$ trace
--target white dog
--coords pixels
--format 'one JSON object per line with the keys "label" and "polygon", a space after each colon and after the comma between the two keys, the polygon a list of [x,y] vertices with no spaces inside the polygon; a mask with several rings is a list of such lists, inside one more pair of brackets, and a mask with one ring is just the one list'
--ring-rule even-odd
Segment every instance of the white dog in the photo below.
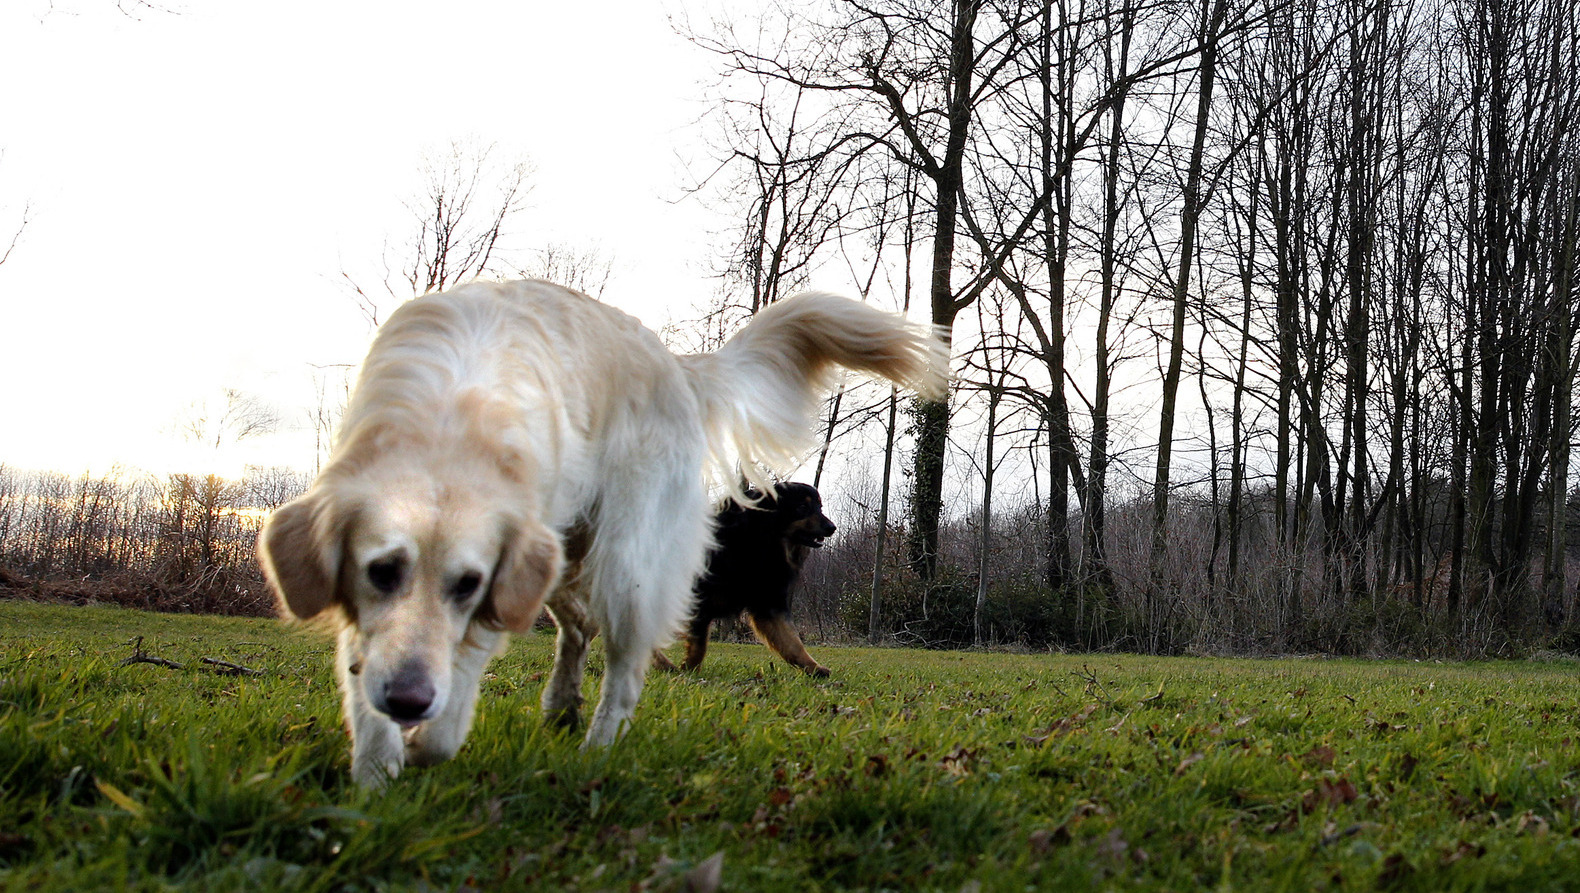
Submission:
{"label": "white dog", "polygon": [[352,775],[362,785],[379,786],[408,764],[425,765],[454,756],[470,730],[480,677],[511,631],[527,631],[546,602],[558,628],[555,663],[541,701],[548,719],[576,725],[588,642],[600,629],[606,637],[607,669],[585,744],[609,745],[630,721],[654,647],[668,644],[686,618],[711,537],[705,470],[725,480],[741,469],[782,466],[805,446],[813,413],[837,365],[878,376],[936,397],[944,387],[945,348],[929,329],[854,301],[825,294],[804,294],[767,307],[716,353],[677,357],[635,319],[578,293],[542,281],[472,284],[410,301],[383,325],[364,364],[332,456],[307,493],[276,511],[260,533],[260,561],[286,612],[303,620],[328,613],[340,623],[336,666],[352,741]]}

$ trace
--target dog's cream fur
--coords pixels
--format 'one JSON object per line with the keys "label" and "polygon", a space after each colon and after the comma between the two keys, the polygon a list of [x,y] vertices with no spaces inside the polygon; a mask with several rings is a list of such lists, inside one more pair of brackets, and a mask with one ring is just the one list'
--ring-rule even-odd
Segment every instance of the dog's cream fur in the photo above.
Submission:
{"label": "dog's cream fur", "polygon": [[382,326],[363,367],[331,459],[306,494],[275,512],[260,535],[260,561],[287,614],[304,619],[327,613],[341,620],[336,666],[352,741],[352,777],[362,785],[379,786],[408,764],[427,764],[454,756],[470,730],[480,677],[511,631],[526,631],[545,604],[559,626],[555,663],[542,698],[547,718],[575,725],[588,642],[600,629],[606,638],[607,670],[585,743],[609,745],[630,721],[653,649],[670,641],[686,618],[710,537],[705,470],[726,481],[740,468],[781,467],[803,450],[816,404],[839,365],[939,396],[944,384],[945,348],[929,329],[844,298],[805,294],[767,307],[716,353],[676,357],[634,319],[576,292],[543,282],[473,283],[408,302]]}

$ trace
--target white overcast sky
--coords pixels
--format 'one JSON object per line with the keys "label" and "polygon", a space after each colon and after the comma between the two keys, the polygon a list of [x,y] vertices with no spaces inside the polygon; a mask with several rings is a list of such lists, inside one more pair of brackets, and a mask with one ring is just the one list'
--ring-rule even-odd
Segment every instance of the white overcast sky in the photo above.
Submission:
{"label": "white overcast sky", "polygon": [[293,431],[218,459],[216,470],[235,471],[243,461],[309,466],[313,456],[302,413],[313,401],[311,364],[356,363],[372,334],[337,279],[341,268],[376,267],[384,240],[407,231],[401,200],[415,190],[421,153],[462,138],[528,157],[536,172],[521,244],[596,247],[616,264],[604,298],[655,326],[685,315],[716,288],[707,275],[715,219],[691,201],[677,205],[713,60],[672,33],[661,0],[562,2],[354,0],[170,0],[177,14],[141,11],[129,19],[109,0],[6,0],[0,7],[0,230],[6,237],[27,205],[32,216],[0,279],[0,465],[103,473],[116,463],[162,472],[211,461],[184,444],[173,428],[189,406],[234,387],[272,402]]}

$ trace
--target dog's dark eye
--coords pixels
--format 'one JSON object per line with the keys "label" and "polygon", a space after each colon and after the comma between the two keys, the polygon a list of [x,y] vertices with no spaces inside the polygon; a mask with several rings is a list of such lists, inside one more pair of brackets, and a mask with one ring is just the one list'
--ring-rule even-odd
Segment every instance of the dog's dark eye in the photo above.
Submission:
{"label": "dog's dark eye", "polygon": [[397,556],[373,561],[368,566],[367,573],[370,583],[381,592],[392,593],[400,586],[404,571],[404,561]]}
{"label": "dog's dark eye", "polygon": [[453,593],[458,600],[468,598],[476,592],[480,586],[482,579],[482,575],[475,571],[467,571],[458,578],[453,588]]}

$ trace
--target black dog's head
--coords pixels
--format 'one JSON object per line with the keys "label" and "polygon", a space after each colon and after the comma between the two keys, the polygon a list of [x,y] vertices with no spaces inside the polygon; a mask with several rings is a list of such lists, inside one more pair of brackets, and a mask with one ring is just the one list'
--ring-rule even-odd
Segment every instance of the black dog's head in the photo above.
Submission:
{"label": "black dog's head", "polygon": [[776,485],[772,509],[778,522],[782,525],[786,539],[795,544],[815,548],[821,548],[825,539],[836,531],[836,526],[822,513],[822,502],[819,492],[813,487],[804,483],[785,482]]}

